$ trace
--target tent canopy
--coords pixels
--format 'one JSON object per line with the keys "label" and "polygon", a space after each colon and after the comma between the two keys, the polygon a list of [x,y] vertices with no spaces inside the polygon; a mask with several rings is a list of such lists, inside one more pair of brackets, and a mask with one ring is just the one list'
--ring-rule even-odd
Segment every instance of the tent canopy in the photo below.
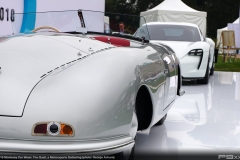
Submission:
{"label": "tent canopy", "polygon": [[192,23],[198,25],[204,35],[206,35],[206,21],[207,13],[198,11],[191,8],[185,4],[180,0],[166,0],[162,2],[162,3],[155,7],[151,9],[144,12],[141,12],[141,16],[145,17],[147,23],[148,22],[185,22]]}

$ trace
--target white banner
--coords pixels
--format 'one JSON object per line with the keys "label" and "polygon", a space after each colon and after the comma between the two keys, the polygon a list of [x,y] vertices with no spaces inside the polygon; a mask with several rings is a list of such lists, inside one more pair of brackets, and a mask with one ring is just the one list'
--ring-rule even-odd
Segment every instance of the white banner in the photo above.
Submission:
{"label": "white banner", "polygon": [[[39,26],[46,25],[46,21],[39,21],[39,16],[32,16],[26,17],[28,16],[21,14],[17,14],[19,13],[40,12],[57,11],[74,10],[78,10],[78,9],[105,12],[105,0],[0,0],[0,36],[10,35],[15,33],[23,32],[27,30],[31,30],[35,28],[35,26]],[[102,14],[92,13],[88,11],[85,13],[83,12],[84,17],[91,17],[91,19],[86,18],[85,22],[88,30],[93,31],[104,31],[104,15]],[[73,17],[74,21],[70,22],[78,25],[80,20],[75,18],[77,17]],[[61,27],[61,23],[55,23],[55,28]],[[64,31],[70,29],[65,26]],[[77,26],[75,26],[73,31],[75,31]],[[11,24],[14,23],[14,26]]]}
{"label": "white banner", "polygon": [[[24,0],[0,0],[0,36],[8,35],[13,34],[12,25],[12,21],[14,21],[14,17],[15,13],[23,13],[24,9]],[[19,15],[20,21],[22,21],[22,16],[20,17]]]}

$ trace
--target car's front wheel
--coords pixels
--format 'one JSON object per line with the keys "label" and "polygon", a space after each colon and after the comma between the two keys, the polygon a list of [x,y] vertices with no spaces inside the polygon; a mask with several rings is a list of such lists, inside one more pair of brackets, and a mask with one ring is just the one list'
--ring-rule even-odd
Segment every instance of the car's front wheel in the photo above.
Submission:
{"label": "car's front wheel", "polygon": [[208,63],[206,68],[206,72],[205,75],[203,79],[197,80],[198,83],[204,84],[208,84],[210,76],[210,74],[209,63]]}
{"label": "car's front wheel", "polygon": [[213,75],[214,73],[214,69],[215,65],[214,67],[215,62],[214,64],[215,59],[215,55],[213,59],[214,60],[211,67],[210,71],[210,75]]}

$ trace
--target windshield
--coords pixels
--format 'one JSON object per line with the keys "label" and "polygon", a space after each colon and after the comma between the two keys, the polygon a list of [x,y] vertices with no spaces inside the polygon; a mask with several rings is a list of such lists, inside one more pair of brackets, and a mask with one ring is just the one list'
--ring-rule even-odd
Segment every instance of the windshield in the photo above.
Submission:
{"label": "windshield", "polygon": [[[171,41],[185,41],[192,42],[201,41],[198,29],[196,27],[179,25],[174,25],[156,24],[147,24],[147,28],[145,27],[146,25],[145,23],[143,26],[139,28],[139,30],[134,35],[139,37],[149,33],[150,37],[147,36],[147,35],[144,37],[148,37],[148,40],[154,40]],[[151,36],[151,39],[150,38]]]}
{"label": "windshield", "polygon": [[[28,33],[33,32],[33,30],[37,28],[36,32],[43,31],[56,31],[55,29],[60,32],[81,32],[79,33],[96,32],[106,34],[118,35],[137,38],[133,35],[141,25],[145,24],[145,20],[144,17],[123,14],[107,13],[95,11],[83,10],[72,10],[70,11],[58,11],[48,12],[26,13],[16,13],[14,22],[12,22],[13,34],[24,33]],[[146,30],[146,34],[149,40],[147,25],[141,27]]]}

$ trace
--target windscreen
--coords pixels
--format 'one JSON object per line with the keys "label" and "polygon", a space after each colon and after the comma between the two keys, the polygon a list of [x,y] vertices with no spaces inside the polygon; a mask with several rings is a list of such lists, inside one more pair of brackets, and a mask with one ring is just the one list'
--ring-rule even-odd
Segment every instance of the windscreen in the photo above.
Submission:
{"label": "windscreen", "polygon": [[[60,32],[77,32],[81,33],[92,32],[96,32],[104,34],[114,35],[118,35],[137,38],[133,34],[139,29],[140,25],[145,29],[146,35],[149,37],[147,26],[142,26],[146,23],[144,17],[123,14],[111,13],[107,13],[95,11],[83,10],[73,10],[69,11],[61,11],[29,13],[15,13],[15,20],[12,24],[13,32],[14,34],[23,33],[30,33],[34,31],[38,28],[36,32],[43,31],[51,31],[55,33],[56,29]],[[53,30],[50,27],[54,28]]]}
{"label": "windscreen", "polygon": [[[200,41],[200,35],[198,30],[196,27],[180,25],[174,25],[156,24],[147,24],[147,28],[145,26],[146,26],[146,24],[143,25],[143,26],[139,28],[139,30],[134,35],[140,37],[146,35],[145,37],[147,37],[149,41],[150,40],[154,40],[171,41],[184,41],[193,42]],[[146,33],[148,33],[150,37],[148,37]],[[147,29],[147,31],[145,30]]]}

